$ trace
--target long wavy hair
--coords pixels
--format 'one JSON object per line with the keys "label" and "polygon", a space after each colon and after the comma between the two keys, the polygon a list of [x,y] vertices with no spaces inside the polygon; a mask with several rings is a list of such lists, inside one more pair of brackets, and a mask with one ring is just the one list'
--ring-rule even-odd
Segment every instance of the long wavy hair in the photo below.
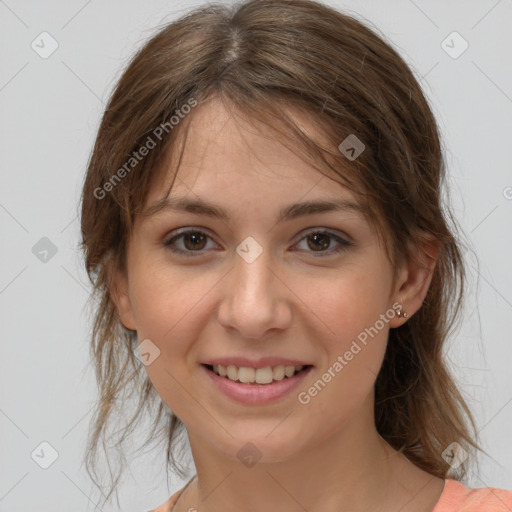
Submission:
{"label": "long wavy hair", "polygon": [[[250,0],[233,5],[207,4],[158,29],[127,65],[108,101],[88,164],[81,199],[81,243],[87,272],[93,286],[91,352],[100,394],[90,425],[86,457],[87,471],[99,488],[99,448],[106,454],[110,476],[108,499],[116,488],[126,462],[125,444],[143,418],[150,422],[143,448],[151,442],[167,445],[166,467],[183,477],[188,473],[177,454],[184,454],[183,423],[163,404],[134,353],[138,335],[123,326],[110,294],[109,267],[126,271],[126,249],[135,217],[141,214],[150,186],[161,172],[169,172],[169,156],[181,154],[177,134],[186,134],[196,106],[218,97],[233,114],[265,123],[280,140],[323,173],[338,180],[363,199],[370,220],[382,238],[394,268],[411,258],[411,250],[429,235],[440,241],[439,256],[425,301],[419,311],[400,327],[391,329],[384,361],[375,383],[375,422],[379,435],[419,467],[437,477],[463,479],[479,447],[474,419],[449,369],[443,349],[445,341],[459,324],[467,284],[462,253],[462,235],[448,204],[445,183],[445,161],[437,122],[414,73],[383,35],[360,20],[312,0]],[[472,455],[453,470],[441,454],[454,441]],[[338,146],[351,134],[365,144],[365,149],[356,160],[347,159]],[[319,129],[309,134],[293,114],[302,111]],[[119,457],[117,467],[112,467],[114,449]],[[135,406],[131,414],[127,413],[128,403]]]}

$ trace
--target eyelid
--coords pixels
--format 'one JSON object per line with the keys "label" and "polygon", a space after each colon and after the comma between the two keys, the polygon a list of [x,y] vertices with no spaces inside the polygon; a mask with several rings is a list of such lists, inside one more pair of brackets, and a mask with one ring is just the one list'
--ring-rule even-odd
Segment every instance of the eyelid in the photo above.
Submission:
{"label": "eyelid", "polygon": [[337,236],[343,239],[348,243],[352,243],[352,239],[348,234],[341,230],[336,228],[331,228],[324,226],[317,226],[313,228],[308,228],[300,232],[297,236],[299,237],[298,242],[303,238],[309,234],[316,233],[324,233],[324,232],[333,236]]}
{"label": "eyelid", "polygon": [[[296,251],[295,246],[305,239],[311,234],[324,234],[338,242],[338,247],[324,251],[305,251],[316,257],[326,257],[335,255],[355,245],[349,236],[335,228],[331,228],[318,226],[301,231],[297,236],[297,240],[293,244],[293,251]],[[180,238],[188,233],[200,233],[205,235],[216,244],[213,236],[207,228],[196,226],[187,226],[173,230],[169,236],[165,238],[163,245],[169,250],[176,254],[186,256],[184,257],[202,256],[208,249],[203,249],[196,251],[178,249],[172,246],[171,242]]]}
{"label": "eyelid", "polygon": [[[352,242],[352,239],[347,233],[336,228],[332,228],[325,226],[316,226],[312,228],[307,228],[301,231],[297,236],[297,241],[299,241],[305,236],[310,233],[316,233],[325,231],[344,239],[348,242]],[[190,231],[195,231],[202,232],[212,238],[216,238],[212,234],[212,232],[207,228],[200,226],[191,225],[171,230],[165,237],[166,241],[169,241],[175,237],[181,234],[186,233]]]}
{"label": "eyelid", "polygon": [[213,240],[215,238],[212,234],[210,230],[201,226],[196,226],[192,225],[172,230],[166,235],[164,239],[164,243],[167,243],[181,235],[186,234],[189,232],[197,232],[202,233],[206,235]]}

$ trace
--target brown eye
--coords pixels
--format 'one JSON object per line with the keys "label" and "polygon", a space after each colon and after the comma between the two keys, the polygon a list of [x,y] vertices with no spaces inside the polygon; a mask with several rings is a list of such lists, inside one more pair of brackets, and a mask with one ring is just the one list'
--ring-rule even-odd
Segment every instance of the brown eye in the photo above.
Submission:
{"label": "brown eye", "polygon": [[[323,250],[329,247],[330,243],[330,236],[323,233],[315,233],[307,236],[308,241],[308,247],[314,250]],[[309,243],[310,240],[313,243]]]}
{"label": "brown eye", "polygon": [[[346,250],[354,244],[331,232],[317,231],[313,231],[305,235],[297,245],[299,249],[311,253],[315,257],[326,257],[331,256]],[[307,241],[306,248],[302,249],[299,245],[305,240]],[[328,249],[333,243],[334,240],[334,248]]]}
{"label": "brown eye", "polygon": [[205,245],[205,241],[207,237],[202,233],[198,231],[198,232],[189,231],[183,235],[182,234],[185,247],[190,250],[202,250]]}
{"label": "brown eye", "polygon": [[[304,241],[307,241],[307,247],[301,250],[311,253],[316,257],[325,257],[334,255],[343,251],[354,244],[330,232],[318,231],[319,230],[308,233],[301,239],[298,245]],[[163,244],[168,248],[168,249],[177,254],[185,256],[201,256],[207,250],[208,240],[212,240],[208,234],[200,230],[194,229],[187,229],[177,234]],[[330,248],[334,244],[334,248]]]}
{"label": "brown eye", "polygon": [[[206,248],[208,240],[211,239],[207,234],[202,231],[195,229],[196,230],[191,229],[185,230],[173,237],[163,244],[168,248],[168,249],[175,253],[185,256],[200,256]],[[178,247],[179,244],[182,247]]]}

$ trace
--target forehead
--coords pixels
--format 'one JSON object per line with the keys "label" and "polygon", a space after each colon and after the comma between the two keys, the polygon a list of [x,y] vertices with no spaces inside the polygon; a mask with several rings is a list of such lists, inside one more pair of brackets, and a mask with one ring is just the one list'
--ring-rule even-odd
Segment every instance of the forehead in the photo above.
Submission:
{"label": "forehead", "polygon": [[[247,201],[257,201],[263,205],[273,203],[288,203],[292,201],[321,199],[343,199],[358,202],[352,192],[339,181],[325,175],[284,144],[268,126],[254,119],[249,119],[238,112],[229,111],[219,99],[213,99],[198,108],[187,122],[186,128],[179,133],[174,146],[163,166],[159,177],[150,189],[146,203],[146,208],[169,195],[199,199],[216,198],[234,202]],[[301,111],[295,111],[292,116],[303,131],[319,140],[322,135]]]}

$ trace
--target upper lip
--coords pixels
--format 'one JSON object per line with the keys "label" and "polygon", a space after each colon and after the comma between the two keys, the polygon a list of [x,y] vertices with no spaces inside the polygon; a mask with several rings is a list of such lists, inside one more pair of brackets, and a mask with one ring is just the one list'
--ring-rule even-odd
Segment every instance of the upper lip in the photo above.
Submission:
{"label": "upper lip", "polygon": [[250,359],[243,357],[218,357],[220,358],[209,359],[208,361],[204,361],[203,364],[208,365],[217,365],[243,367],[255,368],[255,369],[267,367],[286,366],[308,366],[311,364],[295,359],[288,359],[277,357],[263,357],[256,359]]}

